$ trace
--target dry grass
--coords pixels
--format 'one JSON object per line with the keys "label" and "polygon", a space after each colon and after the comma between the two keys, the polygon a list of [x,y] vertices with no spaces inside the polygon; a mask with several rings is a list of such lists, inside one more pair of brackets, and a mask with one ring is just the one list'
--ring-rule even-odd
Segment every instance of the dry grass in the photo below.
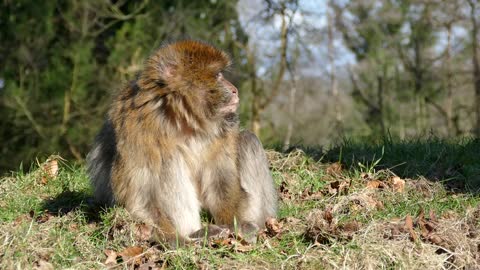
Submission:
{"label": "dry grass", "polygon": [[274,177],[280,193],[281,205],[278,219],[269,222],[267,231],[261,233],[257,244],[249,245],[232,236],[199,243],[175,250],[170,250],[146,240],[142,232],[142,224],[133,221],[124,210],[118,208],[102,210],[88,204],[90,191],[88,181],[82,168],[71,167],[59,159],[59,171],[54,174],[48,170],[48,162],[27,174],[20,173],[0,179],[0,269],[36,269],[99,269],[103,268],[126,269],[318,269],[480,269],[480,199],[476,195],[449,192],[442,184],[420,177],[416,179],[401,179],[389,170],[376,170],[374,166],[360,166],[346,169],[336,162],[328,164],[314,161],[299,149],[286,154],[268,151]]}

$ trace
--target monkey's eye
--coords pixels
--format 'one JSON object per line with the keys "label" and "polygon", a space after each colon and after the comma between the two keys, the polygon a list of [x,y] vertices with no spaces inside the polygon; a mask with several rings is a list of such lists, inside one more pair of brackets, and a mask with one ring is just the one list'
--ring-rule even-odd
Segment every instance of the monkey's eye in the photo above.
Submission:
{"label": "monkey's eye", "polygon": [[207,91],[209,92],[207,93],[211,94],[215,94],[217,92],[216,89],[211,89]]}

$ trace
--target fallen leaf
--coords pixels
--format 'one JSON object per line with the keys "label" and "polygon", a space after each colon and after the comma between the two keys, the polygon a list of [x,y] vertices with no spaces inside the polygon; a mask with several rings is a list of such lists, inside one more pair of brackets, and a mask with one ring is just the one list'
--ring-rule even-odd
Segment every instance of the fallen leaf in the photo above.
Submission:
{"label": "fallen leaf", "polygon": [[272,236],[272,237],[277,235],[281,233],[281,224],[274,218],[270,217],[266,220],[265,224],[268,235]]}
{"label": "fallen leaf", "polygon": [[326,173],[330,175],[336,175],[341,173],[342,171],[342,165],[338,162],[337,162],[329,165],[326,169]]}
{"label": "fallen leaf", "polygon": [[37,215],[36,222],[40,223],[44,223],[48,221],[52,218],[55,217],[49,212],[47,211],[49,210],[45,210],[45,212],[38,216]]}
{"label": "fallen leaf", "polygon": [[246,244],[238,243],[238,242],[234,245],[234,249],[235,251],[243,253],[251,251],[255,248],[253,247],[255,246]]}
{"label": "fallen leaf", "polygon": [[359,230],[360,226],[360,223],[356,221],[351,221],[344,224],[340,227],[341,230],[347,233],[353,233]]}
{"label": "fallen leaf", "polygon": [[428,238],[429,241],[434,244],[438,245],[442,244],[443,240],[440,236],[436,235],[430,235]]}
{"label": "fallen leaf", "polygon": [[138,268],[138,270],[156,270],[165,269],[162,267],[163,268],[157,267],[157,265],[152,261],[148,261],[150,262],[140,264]]}
{"label": "fallen leaf", "polygon": [[135,236],[142,241],[147,241],[151,239],[152,235],[152,227],[145,224],[137,224],[135,228]]}
{"label": "fallen leaf", "polygon": [[286,181],[282,181],[279,188],[280,192],[280,195],[281,199],[291,199],[291,195],[289,191],[287,182]]}
{"label": "fallen leaf", "polygon": [[297,218],[293,217],[286,217],[285,220],[285,222],[291,225],[296,225],[301,222],[301,220]]}
{"label": "fallen leaf", "polygon": [[44,176],[42,176],[40,182],[42,185],[46,185],[48,182],[48,178]]}
{"label": "fallen leaf", "polygon": [[367,179],[371,179],[372,178],[372,174],[368,173],[361,173],[360,178],[361,176],[361,178],[366,180]]}
{"label": "fallen leaf", "polygon": [[22,223],[27,221],[31,221],[32,217],[32,216],[27,214],[23,214],[19,216],[13,221],[13,225],[16,226]]}
{"label": "fallen leaf", "polygon": [[104,263],[106,265],[113,265],[117,263],[117,258],[118,254],[114,251],[112,250],[108,250],[108,249],[104,251],[104,252],[107,257],[107,258]]}
{"label": "fallen leaf", "polygon": [[58,173],[58,169],[59,169],[58,165],[58,161],[55,159],[50,159],[52,160],[48,160],[43,167],[48,177],[53,178],[53,179],[57,177]]}
{"label": "fallen leaf", "polygon": [[384,238],[391,239],[395,239],[401,235],[401,228],[399,228],[399,224],[392,224],[389,229],[389,231],[385,231],[384,236]]}
{"label": "fallen leaf", "polygon": [[407,215],[405,219],[405,223],[404,228],[407,232],[409,232],[411,240],[415,241],[417,240],[417,236],[414,231],[413,228],[413,221],[411,216],[409,215]]}
{"label": "fallen leaf", "polygon": [[328,210],[325,210],[323,214],[323,218],[329,223],[327,224],[331,224],[333,221],[333,215],[330,209],[326,209]]}
{"label": "fallen leaf", "polygon": [[338,194],[338,195],[347,193],[350,182],[346,181],[338,181],[338,180],[330,183],[328,192],[333,195]]}
{"label": "fallen leaf", "polygon": [[[143,249],[142,247],[134,246],[132,247],[128,247],[126,248],[117,255],[119,255],[121,256],[124,262],[125,262],[143,253]],[[138,258],[132,262],[135,264],[140,263],[140,258]]]}
{"label": "fallen leaf", "polygon": [[396,176],[392,178],[393,186],[394,191],[400,193],[404,191],[405,184],[405,180],[402,180],[400,177]]}
{"label": "fallen leaf", "polygon": [[219,247],[230,246],[232,245],[233,238],[216,238],[218,239],[213,239],[212,243],[211,241],[211,246],[215,248]]}
{"label": "fallen leaf", "polygon": [[383,188],[385,187],[383,183],[381,181],[375,180],[371,180],[367,182],[366,187],[370,189],[376,189]]}
{"label": "fallen leaf", "polygon": [[74,223],[72,223],[70,224],[68,229],[71,231],[78,231],[78,224]]}
{"label": "fallen leaf", "polygon": [[460,217],[458,217],[459,215],[455,212],[451,210],[449,210],[447,211],[442,214],[442,218],[445,219],[457,219]]}
{"label": "fallen leaf", "polygon": [[429,216],[431,221],[436,222],[437,222],[437,218],[435,213],[434,210],[431,209],[429,212]]}
{"label": "fallen leaf", "polygon": [[303,199],[304,199],[308,198],[311,194],[311,190],[308,186],[307,189],[306,187],[302,193],[301,193],[300,197]]}
{"label": "fallen leaf", "polygon": [[348,189],[350,186],[350,181],[342,181],[339,186],[338,190],[338,194],[346,195],[348,193]]}
{"label": "fallen leaf", "polygon": [[383,202],[379,201],[376,201],[376,206],[375,204],[376,209],[379,209],[380,210],[384,208],[384,206]]}
{"label": "fallen leaf", "polygon": [[35,263],[35,267],[32,269],[39,270],[53,270],[55,269],[52,264],[42,259],[41,259]]}

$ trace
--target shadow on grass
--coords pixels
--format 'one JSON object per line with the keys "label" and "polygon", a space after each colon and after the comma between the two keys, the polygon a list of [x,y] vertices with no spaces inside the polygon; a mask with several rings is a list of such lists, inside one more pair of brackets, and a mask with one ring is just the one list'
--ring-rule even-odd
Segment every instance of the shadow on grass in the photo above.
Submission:
{"label": "shadow on grass", "polygon": [[346,140],[325,151],[320,148],[299,147],[308,155],[315,159],[324,162],[340,162],[349,170],[360,170],[360,164],[368,167],[378,161],[374,169],[389,169],[402,178],[414,178],[423,177],[431,181],[440,181],[450,192],[480,194],[480,139],[467,138],[454,140],[447,140],[435,138],[423,139],[399,140],[385,139],[381,142]]}
{"label": "shadow on grass", "polygon": [[93,203],[92,200],[93,200],[91,196],[85,192],[71,191],[64,191],[55,197],[44,201],[41,207],[42,211],[48,211],[48,213],[54,216],[63,216],[68,214],[74,211],[80,211],[84,214],[86,219],[89,223],[101,221],[100,214],[105,211],[103,208]]}

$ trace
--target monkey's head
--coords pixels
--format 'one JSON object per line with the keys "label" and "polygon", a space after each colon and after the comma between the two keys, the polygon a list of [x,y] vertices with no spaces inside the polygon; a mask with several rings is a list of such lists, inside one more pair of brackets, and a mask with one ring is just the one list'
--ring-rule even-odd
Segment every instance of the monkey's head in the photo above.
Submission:
{"label": "monkey's head", "polygon": [[198,41],[187,40],[170,44],[161,48],[149,58],[140,78],[140,82],[143,89],[147,89],[163,97],[177,114],[188,114],[188,118],[211,121],[236,121],[236,113],[239,103],[238,89],[225,78],[223,72],[232,62],[226,53],[208,44]]}

